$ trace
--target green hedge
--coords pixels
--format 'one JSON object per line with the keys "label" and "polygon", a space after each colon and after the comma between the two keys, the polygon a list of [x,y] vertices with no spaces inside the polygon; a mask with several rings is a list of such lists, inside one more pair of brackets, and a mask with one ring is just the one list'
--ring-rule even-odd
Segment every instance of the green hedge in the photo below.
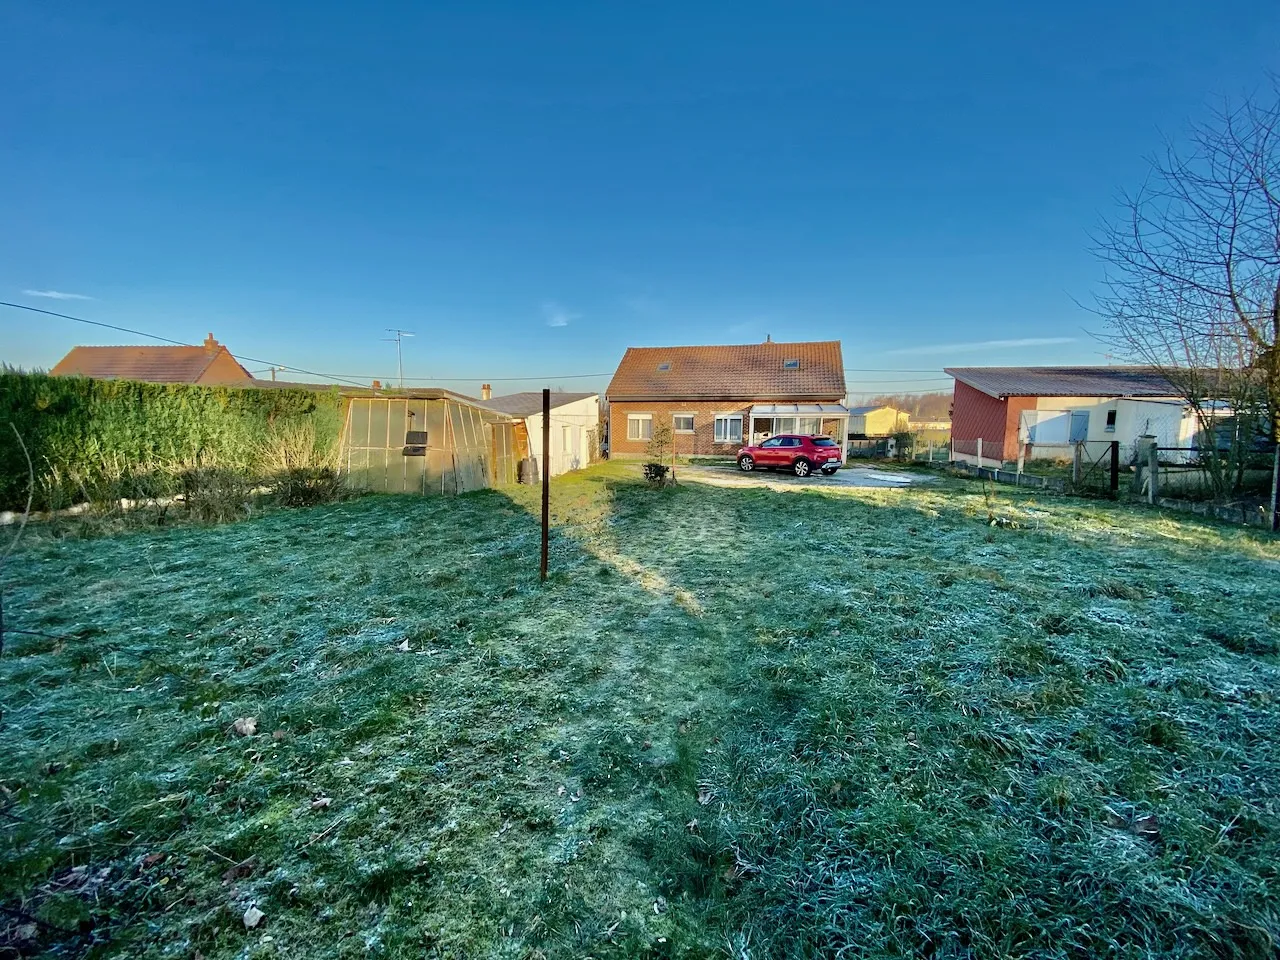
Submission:
{"label": "green hedge", "polygon": [[59,508],[85,499],[163,495],[181,488],[184,476],[193,470],[218,469],[264,478],[289,468],[323,466],[336,460],[342,425],[342,400],[336,391],[287,390],[176,385],[49,376],[8,371],[0,373],[0,509],[22,509],[27,497],[29,471],[11,424],[16,427],[31,454],[36,476],[35,509]]}

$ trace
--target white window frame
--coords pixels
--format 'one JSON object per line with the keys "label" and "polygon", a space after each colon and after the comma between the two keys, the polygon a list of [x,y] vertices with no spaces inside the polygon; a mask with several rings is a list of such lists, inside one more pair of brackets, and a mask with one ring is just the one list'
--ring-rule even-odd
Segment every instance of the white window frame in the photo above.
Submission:
{"label": "white window frame", "polygon": [[[714,423],[713,443],[722,444],[741,444],[743,440],[743,415],[738,413],[715,414]],[[733,437],[732,425],[735,420],[737,424],[736,438]],[[722,422],[727,426],[722,430],[721,426]]]}
{"label": "white window frame", "polygon": [[[798,416],[796,419],[796,433],[808,436],[821,435],[823,418],[820,416]],[[816,425],[815,429],[809,430],[801,428],[805,421],[809,421],[807,425],[811,426]]]}
{"label": "white window frame", "polygon": [[[627,413],[627,424],[626,439],[630,441],[648,441],[652,439],[653,421],[653,414],[643,413],[639,414]],[[632,426],[633,422],[640,425],[636,431],[636,435],[633,435]],[[644,435],[644,424],[647,424],[648,436]]]}
{"label": "white window frame", "polygon": [[[673,433],[680,434],[694,434],[696,425],[695,414],[691,413],[672,413],[672,421]],[[688,418],[691,425],[688,429],[679,428],[675,425],[677,418]]]}

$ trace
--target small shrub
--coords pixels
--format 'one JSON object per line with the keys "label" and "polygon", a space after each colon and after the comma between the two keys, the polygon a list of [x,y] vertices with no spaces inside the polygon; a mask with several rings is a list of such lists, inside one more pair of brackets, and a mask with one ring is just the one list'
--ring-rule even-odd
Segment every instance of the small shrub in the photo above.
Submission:
{"label": "small shrub", "polygon": [[183,477],[183,498],[189,516],[199,522],[210,523],[224,523],[247,516],[251,511],[253,485],[247,476],[236,471],[216,468],[190,470]]}
{"label": "small shrub", "polygon": [[654,426],[651,438],[646,448],[646,456],[648,460],[644,466],[644,477],[652,484],[660,485],[666,482],[673,450],[673,435],[670,425],[659,423]]}
{"label": "small shrub", "polygon": [[347,497],[349,492],[336,472],[328,468],[292,468],[275,477],[274,492],[279,503],[284,506],[299,507],[339,501]]}
{"label": "small shrub", "polygon": [[660,485],[664,483],[670,468],[667,465],[658,463],[646,463],[643,467],[644,478],[649,482],[656,485]]}

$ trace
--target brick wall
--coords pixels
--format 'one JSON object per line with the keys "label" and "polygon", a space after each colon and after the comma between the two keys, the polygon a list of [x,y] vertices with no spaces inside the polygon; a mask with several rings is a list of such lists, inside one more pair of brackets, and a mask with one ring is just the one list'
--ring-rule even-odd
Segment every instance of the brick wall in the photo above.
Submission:
{"label": "brick wall", "polygon": [[199,377],[198,384],[206,386],[229,385],[246,385],[249,379],[244,368],[223,348]]}
{"label": "brick wall", "polygon": [[723,455],[732,457],[742,443],[714,443],[714,417],[724,414],[735,414],[743,416],[743,436],[747,435],[750,410],[753,404],[764,401],[725,400],[719,401],[672,402],[668,401],[610,402],[610,456],[643,456],[648,441],[627,439],[627,414],[651,414],[655,428],[660,422],[672,427],[672,416],[677,413],[694,414],[694,434],[673,433],[675,452],[680,455]]}
{"label": "brick wall", "polygon": [[953,398],[952,419],[952,440],[954,453],[972,456],[976,450],[976,440],[983,439],[983,458],[991,460],[1014,460],[1017,456],[1017,440],[1020,415],[1025,410],[1034,409],[1036,401],[1035,397],[1012,397],[1005,399],[994,398],[960,381],[956,381]]}

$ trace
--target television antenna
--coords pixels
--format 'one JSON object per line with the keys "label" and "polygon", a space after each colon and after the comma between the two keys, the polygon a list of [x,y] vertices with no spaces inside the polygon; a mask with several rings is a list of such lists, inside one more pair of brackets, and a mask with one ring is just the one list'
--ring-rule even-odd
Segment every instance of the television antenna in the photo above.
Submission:
{"label": "television antenna", "polygon": [[401,342],[403,338],[416,336],[413,332],[394,328],[386,328],[388,332],[395,334],[393,338],[380,338],[385,342],[394,342],[396,346],[398,368],[399,386],[403,391],[404,384]]}

